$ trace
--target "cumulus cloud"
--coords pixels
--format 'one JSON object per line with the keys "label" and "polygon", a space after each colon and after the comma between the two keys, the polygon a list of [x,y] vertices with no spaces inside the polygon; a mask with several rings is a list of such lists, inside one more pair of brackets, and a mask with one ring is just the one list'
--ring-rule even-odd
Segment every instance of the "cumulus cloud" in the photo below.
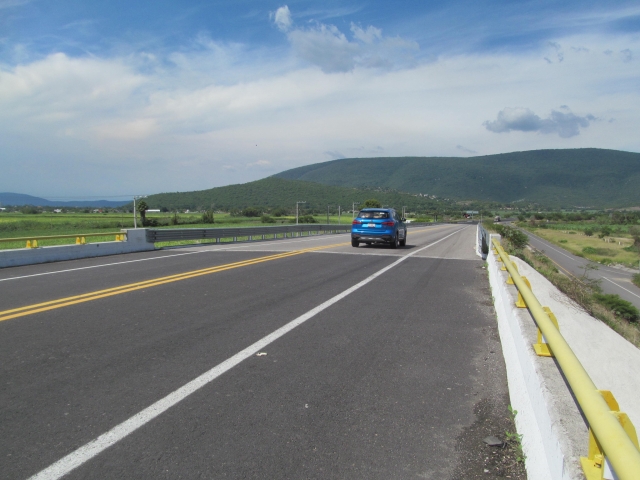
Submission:
{"label": "cumulus cloud", "polygon": [[370,26],[365,28],[352,23],[350,27],[350,38],[334,25],[329,25],[316,22],[305,28],[294,27],[288,7],[284,6],[279,8],[273,16],[273,21],[280,30],[286,33],[289,40],[297,57],[317,66],[327,73],[342,72],[350,71],[357,67],[392,69],[397,66],[408,66],[415,62],[414,54],[420,49],[417,42],[403,39],[399,37],[385,37],[380,29]]}
{"label": "cumulus cloud", "polygon": [[512,131],[533,132],[537,132],[545,134],[551,134],[556,133],[563,138],[567,138],[579,135],[580,129],[588,127],[595,117],[589,114],[583,117],[577,116],[571,112],[567,106],[564,105],[560,108],[566,112],[553,110],[547,119],[543,119],[527,108],[506,108],[499,112],[495,121],[486,121],[482,124],[490,131],[498,133],[503,133]]}
{"label": "cumulus cloud", "polygon": [[289,9],[287,5],[284,5],[276,10],[272,17],[276,25],[281,31],[286,32],[291,28],[292,24],[291,14]]}
{"label": "cumulus cloud", "polygon": [[[386,37],[378,28],[353,24],[350,28],[325,27],[332,36],[357,48],[343,63],[352,69],[348,75],[331,74],[290,57],[283,60],[280,50],[271,55],[239,45],[215,42],[202,35],[195,36],[191,49],[110,57],[80,56],[58,53],[13,65],[0,64],[0,172],[0,190],[56,195],[194,190],[263,178],[266,174],[305,164],[346,157],[485,154],[543,148],[566,148],[568,136],[572,147],[596,146],[638,151],[638,115],[632,107],[638,100],[636,63],[621,61],[621,50],[640,51],[640,40],[626,38],[615,42],[608,37],[580,37],[561,40],[565,45],[584,45],[590,52],[576,52],[567,46],[564,63],[539,69],[542,49],[523,56],[504,52],[440,57],[405,69],[391,57],[392,69],[365,68],[363,52],[379,53],[385,41],[405,40]],[[497,115],[496,106],[514,105],[536,97],[535,109],[505,109]],[[317,22],[300,28],[293,22],[289,32],[322,32]],[[494,135],[512,130],[541,133],[537,135]],[[589,112],[604,120],[596,123],[593,116],[576,116],[564,104],[568,104],[582,115]],[[601,54],[609,46],[612,55]]]}

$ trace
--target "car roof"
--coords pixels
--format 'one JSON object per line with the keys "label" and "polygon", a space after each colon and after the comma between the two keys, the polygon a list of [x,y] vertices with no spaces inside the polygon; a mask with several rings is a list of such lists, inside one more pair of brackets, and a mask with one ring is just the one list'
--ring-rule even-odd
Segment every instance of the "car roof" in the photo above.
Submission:
{"label": "car roof", "polygon": [[362,211],[388,211],[395,210],[392,208],[382,208],[368,207],[370,208],[364,208],[360,210]]}

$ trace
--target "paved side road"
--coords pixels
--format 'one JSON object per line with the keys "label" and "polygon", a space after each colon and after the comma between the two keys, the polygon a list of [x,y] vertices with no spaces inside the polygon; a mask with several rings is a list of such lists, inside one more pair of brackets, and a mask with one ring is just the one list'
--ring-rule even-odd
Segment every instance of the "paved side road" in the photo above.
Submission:
{"label": "paved side road", "polygon": [[[599,280],[602,288],[603,292],[618,295],[622,298],[632,303],[640,309],[640,289],[633,284],[631,280],[633,274],[627,271],[621,269],[597,264],[597,270],[589,270],[587,274],[591,278]],[[585,273],[584,267],[592,262],[577,256],[525,230],[521,230],[529,236],[529,242],[531,246],[543,252],[559,266],[563,270],[579,277]]]}
{"label": "paved side road", "polygon": [[[486,446],[481,439],[513,429],[508,418],[506,376],[484,263],[474,255],[475,227],[441,226],[410,231],[407,248],[351,247],[342,236],[228,246],[204,246],[114,258],[15,268],[0,273],[0,478],[21,479],[40,473],[40,478],[268,478],[377,479],[518,478],[503,450]],[[12,317],[16,310],[34,304],[45,304],[25,310],[23,316]]]}

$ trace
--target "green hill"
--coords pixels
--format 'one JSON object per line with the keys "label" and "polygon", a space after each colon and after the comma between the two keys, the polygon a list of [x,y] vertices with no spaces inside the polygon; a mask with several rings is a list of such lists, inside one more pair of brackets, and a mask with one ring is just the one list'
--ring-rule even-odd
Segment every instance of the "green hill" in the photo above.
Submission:
{"label": "green hill", "polygon": [[326,212],[327,205],[331,205],[334,212],[339,204],[343,210],[351,209],[352,202],[361,202],[374,197],[384,204],[399,209],[405,205],[412,211],[420,211],[445,210],[452,207],[452,203],[439,199],[435,200],[415,195],[380,189],[369,189],[323,185],[319,183],[271,177],[243,184],[220,187],[199,191],[179,193],[163,193],[148,196],[145,201],[151,208],[186,209],[202,210],[212,208],[218,210],[242,209],[246,207],[275,208],[281,207],[295,210],[296,201],[307,201],[302,207],[305,211]]}
{"label": "green hill", "polygon": [[600,208],[640,206],[640,153],[598,149],[565,149],[561,150],[540,150],[464,158],[452,157],[350,158],[320,163],[292,169],[278,174],[273,177],[294,180],[303,180],[332,186],[382,188],[405,192],[426,194],[462,200],[496,201],[502,204],[515,202],[534,203],[552,207],[589,207]]}

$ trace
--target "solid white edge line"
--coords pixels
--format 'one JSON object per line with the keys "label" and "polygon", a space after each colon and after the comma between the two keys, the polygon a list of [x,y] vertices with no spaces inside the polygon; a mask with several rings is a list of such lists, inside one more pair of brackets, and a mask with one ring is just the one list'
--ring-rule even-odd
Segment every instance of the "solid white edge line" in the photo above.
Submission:
{"label": "solid white edge line", "polygon": [[607,280],[620,288],[637,297],[640,298],[640,295],[636,294],[637,293],[632,292],[624,287],[615,282],[608,278],[603,276],[604,279]]}
{"label": "solid white edge line", "polygon": [[30,478],[29,480],[48,480],[57,479],[62,477],[127,436],[221,375],[295,328],[365,285],[410,257],[448,238],[464,229],[462,228],[433,243],[419,249],[404,256],[353,286],[295,319],[241,351],[211,369],[138,413],[95,439],[74,451]]}

